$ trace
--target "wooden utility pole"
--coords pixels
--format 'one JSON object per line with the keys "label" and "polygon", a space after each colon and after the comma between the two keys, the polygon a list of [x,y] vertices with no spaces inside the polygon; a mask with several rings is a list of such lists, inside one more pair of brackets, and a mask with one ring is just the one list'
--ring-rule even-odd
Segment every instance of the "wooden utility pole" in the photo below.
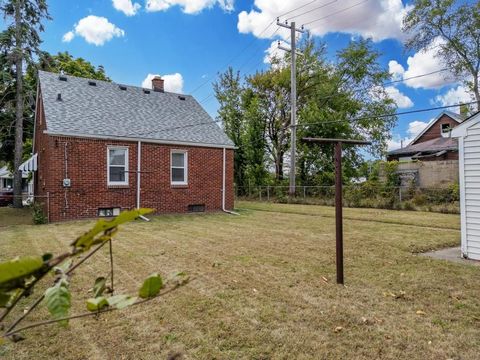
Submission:
{"label": "wooden utility pole", "polygon": [[307,143],[334,144],[335,181],[335,210],[336,232],[336,262],[337,284],[344,284],[343,246],[343,215],[342,192],[342,144],[359,145],[370,145],[371,142],[359,140],[347,139],[316,138],[303,138],[302,140]]}
{"label": "wooden utility pole", "polygon": [[289,26],[287,22],[283,25],[277,17],[277,25],[291,30],[291,35],[290,37],[291,45],[290,49],[283,47],[279,44],[278,48],[291,53],[291,154],[290,156],[289,195],[295,195],[296,183],[296,125],[296,101],[297,97],[296,86],[296,57],[297,53],[296,48],[296,32],[304,33],[303,26],[300,30],[295,27],[295,22],[291,22]]}

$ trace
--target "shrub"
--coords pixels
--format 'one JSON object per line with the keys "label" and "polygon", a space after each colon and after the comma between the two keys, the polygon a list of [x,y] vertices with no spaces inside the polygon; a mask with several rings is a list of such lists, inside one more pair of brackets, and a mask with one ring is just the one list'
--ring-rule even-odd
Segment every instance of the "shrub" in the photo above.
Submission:
{"label": "shrub", "polygon": [[48,219],[44,212],[44,204],[39,202],[35,202],[31,205],[32,211],[32,213],[33,223],[37,225],[42,224],[46,224],[48,220]]}

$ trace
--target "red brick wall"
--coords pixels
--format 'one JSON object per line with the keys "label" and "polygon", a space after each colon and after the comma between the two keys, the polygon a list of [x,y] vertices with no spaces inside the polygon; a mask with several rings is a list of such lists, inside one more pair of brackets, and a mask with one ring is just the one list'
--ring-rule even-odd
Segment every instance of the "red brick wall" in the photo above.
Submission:
{"label": "red brick wall", "polygon": [[458,123],[447,115],[444,115],[434,123],[420,138],[416,140],[413,144],[417,144],[426,141],[441,137],[442,136],[441,131],[441,125],[444,124],[449,124],[451,128],[457,127]]}
{"label": "red brick wall", "polygon": [[[136,207],[137,176],[137,142],[113,141],[42,135],[42,126],[38,121],[35,148],[39,155],[39,165],[36,182],[36,195],[45,195],[49,193],[49,205],[50,221],[97,217],[98,208],[119,207],[123,209],[130,209]],[[223,149],[142,143],[141,182],[141,207],[155,208],[158,213],[176,213],[187,212],[188,204],[205,204],[206,211],[220,211],[222,207],[222,191]],[[129,150],[129,185],[112,187],[107,185],[107,148],[110,145],[128,146]],[[172,186],[170,182],[170,153],[172,149],[186,150],[188,154],[188,186]],[[233,179],[233,150],[226,150],[227,159],[226,170],[226,209],[233,209],[234,196]],[[63,188],[63,180],[67,175],[71,180],[71,188]],[[68,158],[65,162],[65,149]]]}

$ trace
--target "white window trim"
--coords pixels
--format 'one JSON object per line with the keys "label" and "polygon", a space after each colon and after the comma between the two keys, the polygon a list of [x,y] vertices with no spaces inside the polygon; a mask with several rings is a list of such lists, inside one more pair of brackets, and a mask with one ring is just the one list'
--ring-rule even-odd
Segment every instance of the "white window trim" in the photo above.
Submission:
{"label": "white window trim", "polygon": [[[171,150],[170,157],[170,175],[171,185],[188,185],[188,151],[186,150]],[[174,168],[173,163],[173,154],[184,154],[184,167],[183,165],[184,173],[184,181],[173,181],[173,173],[172,169]],[[177,168],[182,168],[180,167],[174,167]]]}
{"label": "white window trim", "polygon": [[[124,186],[129,184],[129,173],[128,169],[129,167],[129,148],[125,146],[107,146],[107,185],[110,186]],[[112,150],[113,149],[118,149],[125,150],[125,181],[111,181],[110,178],[110,150]]]}

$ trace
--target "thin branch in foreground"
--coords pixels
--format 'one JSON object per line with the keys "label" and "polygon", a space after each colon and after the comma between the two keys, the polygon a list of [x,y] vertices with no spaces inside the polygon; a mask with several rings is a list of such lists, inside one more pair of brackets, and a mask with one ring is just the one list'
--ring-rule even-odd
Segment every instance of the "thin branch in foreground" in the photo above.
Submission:
{"label": "thin branch in foreground", "polygon": [[[7,338],[13,336],[13,335],[25,330],[30,329],[37,327],[68,320],[76,319],[85,317],[98,315],[109,312],[114,311],[119,309],[115,307],[111,307],[93,312],[87,312],[67,317],[60,318],[37,322],[20,328],[13,331],[7,331],[2,337]],[[157,296],[137,301],[129,306],[133,306],[142,304],[166,295],[180,287],[181,286],[175,286],[157,295]]]}

